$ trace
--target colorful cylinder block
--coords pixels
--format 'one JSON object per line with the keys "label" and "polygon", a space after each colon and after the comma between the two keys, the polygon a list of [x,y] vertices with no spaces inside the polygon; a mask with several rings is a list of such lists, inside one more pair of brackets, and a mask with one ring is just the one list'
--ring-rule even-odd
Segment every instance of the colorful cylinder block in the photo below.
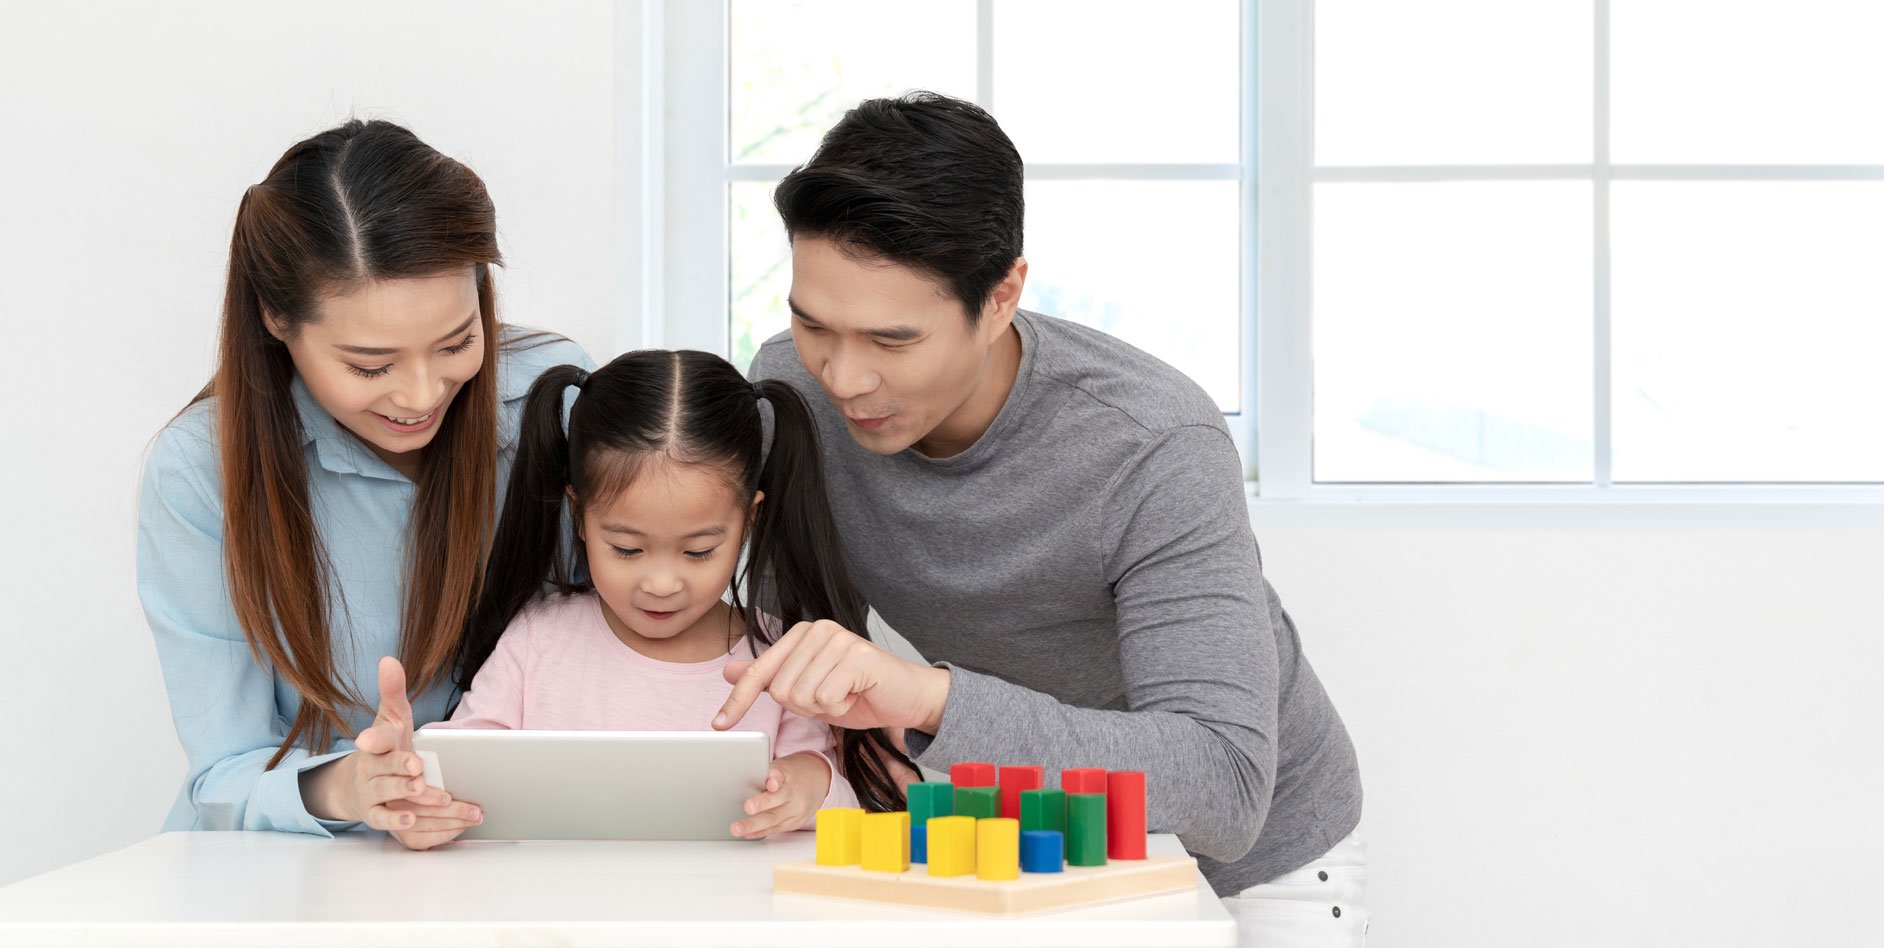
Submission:
{"label": "colorful cylinder block", "polygon": [[910,827],[910,862],[917,864],[927,864],[927,827],[926,822],[921,824],[912,823]]}
{"label": "colorful cylinder block", "polygon": [[1019,820],[1003,818],[979,819],[976,824],[976,877],[985,881],[1003,881],[1017,879],[1019,875]]}
{"label": "colorful cylinder block", "polygon": [[976,818],[969,816],[954,815],[932,818],[927,825],[927,875],[942,877],[962,876],[975,873],[977,868],[976,847]]}
{"label": "colorful cylinder block", "polygon": [[997,769],[995,763],[965,762],[953,765],[950,769],[950,781],[956,788],[969,787],[996,786]]}
{"label": "colorful cylinder block", "polygon": [[1024,791],[1044,787],[1044,766],[1003,766],[998,769],[1000,796],[1000,817],[1008,819],[1020,819],[1020,806],[1019,795]]}
{"label": "colorful cylinder block", "polygon": [[1103,794],[1106,788],[1105,777],[1106,771],[1100,768],[1078,768],[1062,770],[1061,789],[1069,795],[1077,793]]}
{"label": "colorful cylinder block", "polygon": [[926,826],[927,820],[935,817],[953,815],[954,787],[948,782],[920,782],[910,784],[907,789],[908,808],[912,827]]}
{"label": "colorful cylinder block", "polygon": [[865,811],[860,808],[825,808],[818,811],[815,826],[815,861],[817,865],[836,866],[856,865],[861,861],[862,824]]}
{"label": "colorful cylinder block", "polygon": [[1020,817],[1022,832],[1038,830],[1049,830],[1064,833],[1066,829],[1065,791],[1055,788],[1043,788],[1020,792]]}
{"label": "colorful cylinder block", "polygon": [[1101,794],[1072,793],[1066,796],[1068,829],[1066,840],[1066,861],[1073,866],[1102,866],[1106,864],[1106,797]]}
{"label": "colorful cylinder block", "polygon": [[905,872],[910,867],[910,814],[906,811],[866,813],[862,820],[861,866],[866,870],[899,873]]}
{"label": "colorful cylinder block", "polygon": [[1020,862],[1022,871],[1029,873],[1057,873],[1063,871],[1064,853],[1064,833],[1054,830],[1023,830],[1020,834]]}
{"label": "colorful cylinder block", "polygon": [[991,818],[999,816],[998,787],[991,786],[955,786],[954,814],[979,818]]}
{"label": "colorful cylinder block", "polygon": [[1115,771],[1107,773],[1106,813],[1107,851],[1110,860],[1141,860],[1147,858],[1146,849],[1147,792],[1145,773],[1133,771]]}

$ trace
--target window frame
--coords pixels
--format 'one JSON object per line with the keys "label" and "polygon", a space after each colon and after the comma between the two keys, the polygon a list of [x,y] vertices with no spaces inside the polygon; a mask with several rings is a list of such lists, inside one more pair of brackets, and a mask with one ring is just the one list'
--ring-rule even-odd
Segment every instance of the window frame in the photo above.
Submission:
{"label": "window frame", "polygon": [[[734,164],[728,160],[728,1],[644,0],[643,36],[660,39],[661,50],[643,49],[643,57],[661,60],[654,68],[665,82],[654,115],[663,115],[658,152],[666,172],[657,171],[663,221],[654,232],[664,235],[658,271],[664,290],[657,301],[663,316],[646,321],[643,336],[651,345],[730,352],[728,184],[775,181],[793,168],[784,164]],[[1224,413],[1245,462],[1245,477],[1251,476],[1258,395],[1255,380],[1256,354],[1256,96],[1246,90],[1253,89],[1257,0],[1235,0],[1240,10],[1240,67],[1241,85],[1239,161],[1227,163],[1027,163],[1025,172],[1028,182],[1092,180],[1147,181],[1228,180],[1238,182],[1240,251],[1238,258],[1239,411]],[[976,0],[976,102],[992,111],[999,107],[993,67],[995,0]],[[686,318],[701,312],[723,312],[727,318],[710,321]]]}
{"label": "window frame", "polygon": [[[1609,158],[1609,0],[1593,0],[1593,143],[1591,161],[1584,164],[1317,166],[1314,159],[1314,0],[1262,0],[1257,21],[1258,179],[1263,212],[1257,216],[1256,318],[1257,466],[1260,472],[1251,494],[1274,500],[1407,503],[1574,504],[1607,503],[1738,504],[1748,503],[1817,504],[1884,502],[1884,482],[1696,482],[1616,483],[1612,477],[1610,293],[1610,184],[1616,180],[1763,181],[1881,180],[1884,165],[1614,164]],[[1312,206],[1314,185],[1323,182],[1402,182],[1452,180],[1563,180],[1592,182],[1594,243],[1592,341],[1594,471],[1591,482],[1556,485],[1512,483],[1318,482],[1313,479]]]}

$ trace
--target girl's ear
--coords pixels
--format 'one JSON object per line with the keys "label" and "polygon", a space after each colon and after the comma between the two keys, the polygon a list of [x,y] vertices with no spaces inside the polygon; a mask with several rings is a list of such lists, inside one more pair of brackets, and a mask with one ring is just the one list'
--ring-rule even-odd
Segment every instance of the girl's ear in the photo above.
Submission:
{"label": "girl's ear", "polygon": [[763,491],[755,491],[754,495],[749,505],[747,518],[745,526],[746,532],[749,536],[757,515],[761,503],[765,496]]}
{"label": "girl's ear", "polygon": [[575,536],[578,541],[586,542],[586,536],[584,536],[584,521],[579,497],[572,486],[565,486],[565,495],[574,529]]}

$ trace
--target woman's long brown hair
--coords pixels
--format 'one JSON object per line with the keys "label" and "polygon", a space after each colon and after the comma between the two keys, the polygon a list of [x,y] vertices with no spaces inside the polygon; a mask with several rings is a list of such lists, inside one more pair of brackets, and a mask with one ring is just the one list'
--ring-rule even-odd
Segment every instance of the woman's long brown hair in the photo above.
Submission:
{"label": "woman's long brown hair", "polygon": [[240,202],[231,243],[218,363],[213,379],[194,401],[214,396],[223,484],[225,566],[234,612],[258,662],[269,665],[299,692],[302,705],[268,766],[273,769],[297,744],[322,753],[345,728],[344,710],[371,710],[360,693],[336,674],[330,595],[344,608],[344,598],[330,589],[332,569],[309,502],[304,433],[290,387],[296,374],[287,349],[264,325],[265,313],[290,331],[319,318],[319,300],[376,280],[426,277],[468,268],[474,269],[484,343],[482,368],[459,392],[421,460],[407,538],[399,652],[415,694],[449,678],[465,623],[478,596],[488,552],[496,485],[496,357],[500,343],[489,265],[500,263],[493,205],[478,175],[391,122],[353,120],[294,145]]}

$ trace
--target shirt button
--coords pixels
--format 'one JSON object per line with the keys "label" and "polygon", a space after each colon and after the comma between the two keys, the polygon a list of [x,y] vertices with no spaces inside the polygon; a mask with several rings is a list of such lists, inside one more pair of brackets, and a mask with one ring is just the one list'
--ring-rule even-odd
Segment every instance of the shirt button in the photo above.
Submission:
{"label": "shirt button", "polygon": [[1341,916],[1341,909],[1337,906],[1332,908],[1333,917],[1338,918]]}
{"label": "shirt button", "polygon": [[1328,874],[1324,871],[1318,871],[1318,879],[1324,882],[1328,880]]}

